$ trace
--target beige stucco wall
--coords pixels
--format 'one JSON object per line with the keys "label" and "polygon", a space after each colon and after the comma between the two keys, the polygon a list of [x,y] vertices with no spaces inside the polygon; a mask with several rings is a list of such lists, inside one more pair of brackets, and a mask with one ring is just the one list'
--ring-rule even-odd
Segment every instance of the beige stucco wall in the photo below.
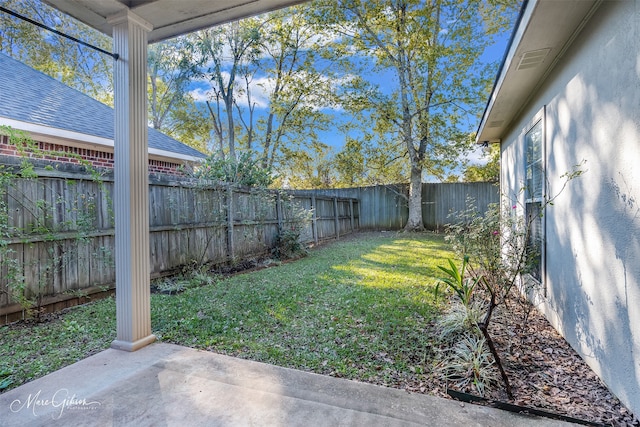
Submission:
{"label": "beige stucco wall", "polygon": [[609,387],[636,414],[640,414],[640,1],[603,3],[524,110],[524,114],[513,123],[502,144],[502,193],[522,198],[518,193],[524,182],[524,135],[536,115],[544,116],[546,169],[548,180],[547,194],[556,195],[565,181],[560,176],[585,159],[586,174],[570,183],[544,217],[546,237],[546,273],[539,305],[550,320]]}

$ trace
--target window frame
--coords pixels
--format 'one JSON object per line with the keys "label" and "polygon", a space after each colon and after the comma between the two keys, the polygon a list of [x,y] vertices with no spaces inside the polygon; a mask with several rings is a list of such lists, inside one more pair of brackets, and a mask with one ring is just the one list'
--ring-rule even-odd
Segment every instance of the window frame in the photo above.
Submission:
{"label": "window frame", "polygon": [[[546,152],[546,108],[544,107],[535,114],[522,130],[521,137],[522,137],[524,178],[524,204],[523,202],[525,221],[530,214],[538,214],[543,205],[546,194],[547,179],[546,178],[546,167],[547,163]],[[526,277],[538,284],[546,284],[546,217],[543,213],[539,223],[539,265],[536,275],[530,273]],[[540,127],[539,158],[530,163],[530,157],[529,136],[538,126]],[[538,187],[533,190],[529,187],[530,182],[537,182],[534,176],[536,166],[539,175],[538,180]],[[545,285],[543,290],[545,298],[548,292]],[[530,167],[532,175],[530,180]]]}

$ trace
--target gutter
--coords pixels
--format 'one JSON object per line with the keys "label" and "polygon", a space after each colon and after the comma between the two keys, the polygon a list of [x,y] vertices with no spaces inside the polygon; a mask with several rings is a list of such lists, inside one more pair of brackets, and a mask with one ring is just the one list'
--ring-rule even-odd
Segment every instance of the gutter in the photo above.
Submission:
{"label": "gutter", "polygon": [[488,141],[478,142],[477,138],[483,125],[484,119],[490,105],[492,97],[496,89],[507,60],[509,52],[513,44],[518,29],[521,23],[528,4],[529,0],[523,0],[519,13],[512,31],[509,40],[502,57],[501,63],[495,77],[492,89],[484,109],[483,114],[476,132],[476,144],[488,144]]}

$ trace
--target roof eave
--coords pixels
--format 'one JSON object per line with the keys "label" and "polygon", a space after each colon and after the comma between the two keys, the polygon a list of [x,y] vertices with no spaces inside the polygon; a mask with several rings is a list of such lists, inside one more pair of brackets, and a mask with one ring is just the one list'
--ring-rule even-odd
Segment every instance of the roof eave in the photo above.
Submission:
{"label": "roof eave", "polygon": [[153,28],[148,35],[148,42],[152,43],[198,30],[287,7],[302,3],[309,0],[254,0],[232,1],[209,1],[198,4],[187,5],[183,0],[139,0],[131,3],[131,7],[127,6],[126,1],[118,0],[42,0],[47,4],[77,19],[107,35],[112,36],[112,26],[107,19],[128,9],[138,16],[151,24]]}
{"label": "roof eave", "polygon": [[[480,123],[476,137],[476,143],[499,142],[510,129],[514,120],[518,118],[535,93],[577,36],[603,0],[568,0],[561,2],[550,0],[529,0],[524,6],[499,72]],[[539,63],[532,62],[537,58],[541,58]]]}
{"label": "roof eave", "polygon": [[[113,152],[114,146],[114,140],[93,135],[21,121],[5,117],[0,116],[0,125],[5,125],[15,129],[29,133],[33,139],[38,141],[101,151],[108,152]],[[187,154],[169,151],[153,147],[149,147],[148,152],[151,159],[166,161],[175,163],[196,162],[202,161],[207,157],[203,154],[199,157]]]}

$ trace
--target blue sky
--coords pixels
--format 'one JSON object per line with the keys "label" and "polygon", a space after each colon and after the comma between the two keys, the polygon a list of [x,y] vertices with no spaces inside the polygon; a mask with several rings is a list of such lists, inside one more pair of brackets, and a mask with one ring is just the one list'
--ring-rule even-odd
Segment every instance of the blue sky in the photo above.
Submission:
{"label": "blue sky", "polygon": [[[511,30],[507,30],[496,38],[496,42],[486,50],[481,58],[482,62],[488,63],[491,62],[496,63],[496,69],[503,56],[506,46],[508,42]],[[334,154],[338,152],[344,144],[345,140],[345,135],[336,130],[321,133],[321,141],[329,146],[333,148]],[[256,78],[254,85],[253,100],[258,103],[258,109],[265,113],[268,102],[268,97],[265,91],[260,90],[260,84],[266,85],[270,84],[266,78]],[[203,101],[207,98],[206,89],[206,85],[197,82],[192,85],[192,93],[197,100]],[[339,123],[343,121],[341,110],[333,110],[334,117],[336,118],[336,128]],[[474,118],[470,118],[470,127],[472,131],[476,129],[478,124],[479,119]],[[477,150],[469,156],[473,161],[477,161],[480,157],[481,151]],[[377,75],[377,82],[381,84],[390,78],[379,75]]]}
{"label": "blue sky", "polygon": [[[320,133],[320,141],[331,147],[334,154],[340,151],[344,144],[346,136],[337,130],[338,125],[346,120],[352,119],[345,115],[339,110],[333,110],[331,112],[335,118],[335,130],[328,131]],[[481,58],[481,63],[494,63],[497,70],[505,51],[509,38],[511,30],[510,29],[498,35],[494,44],[487,48]],[[265,91],[261,89],[261,85],[269,85],[268,79],[264,77],[256,77],[253,86],[252,100],[257,103],[257,114],[266,113],[268,104],[268,95]],[[191,88],[191,93],[196,100],[204,102],[208,97],[209,84],[205,82],[195,82]],[[482,150],[479,148],[467,156],[472,163],[483,162],[481,158]],[[384,82],[393,78],[392,76],[376,75],[373,81],[379,84],[384,88]],[[469,117],[469,131],[476,131],[480,119],[475,117]],[[478,116],[483,112],[478,111]],[[484,108],[484,100],[481,107]]]}

